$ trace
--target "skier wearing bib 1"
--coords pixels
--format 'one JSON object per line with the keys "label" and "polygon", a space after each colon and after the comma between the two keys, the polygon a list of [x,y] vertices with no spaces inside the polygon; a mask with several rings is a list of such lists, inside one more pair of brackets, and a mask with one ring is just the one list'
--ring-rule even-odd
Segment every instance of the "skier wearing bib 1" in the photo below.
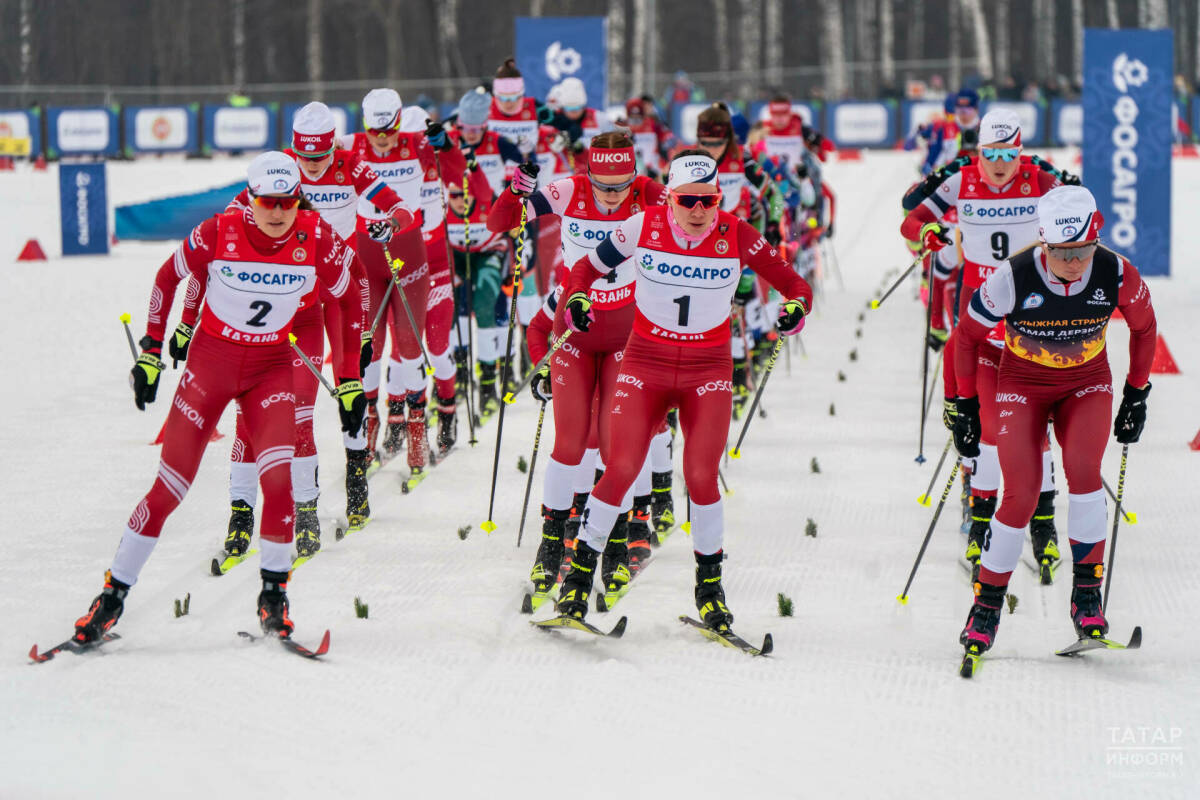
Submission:
{"label": "skier wearing bib 1", "polygon": [[[292,632],[286,589],[291,565],[294,515],[290,470],[295,434],[292,351],[287,338],[302,299],[319,286],[340,302],[344,324],[341,353],[337,356],[338,400],[344,431],[355,431],[361,425],[365,402],[358,373],[359,337],[348,323],[360,316],[360,297],[348,271],[353,255],[315,211],[301,210],[300,173],[292,157],[271,151],[254,159],[247,174],[254,207],[215,216],[196,227],[174,255],[199,282],[207,302],[164,428],[164,441],[156,481],[129,518],[103,589],[86,615],[77,621],[75,639],[82,643],[98,640],[120,617],[126,596],[156,544],[164,522],[187,494],[211,433],[226,406],[235,399],[242,407],[249,436],[256,448],[263,495],[261,526],[261,571],[263,586],[257,602],[263,630],[287,637]],[[139,409],[155,399],[164,363],[160,360],[166,308],[158,321],[150,323],[130,379]]]}
{"label": "skier wearing bib 1", "polygon": [[621,500],[641,466],[655,428],[669,408],[677,407],[684,440],[683,468],[692,503],[692,534],[697,566],[695,600],[704,623],[714,630],[727,632],[732,621],[721,584],[724,520],[717,475],[732,409],[729,308],[745,263],[787,298],[780,310],[778,329],[785,334],[799,333],[811,304],[811,288],[751,225],[719,209],[718,164],[707,152],[692,149],[679,154],[669,165],[669,205],[649,208],[623,222],[594,251],[574,265],[560,312],[576,328],[587,330],[594,315],[586,289],[629,260],[636,273],[634,322],[615,383],[621,395],[611,403],[609,430],[619,425],[620,435],[612,437],[606,471],[588,501],[572,567],[564,581],[558,605],[559,613],[581,619],[586,614],[596,560],[616,522]]}
{"label": "skier wearing bib 1", "polygon": [[[606,464],[608,460],[608,411],[614,399],[620,354],[629,335],[634,309],[632,264],[598,278],[587,290],[595,307],[595,325],[585,333],[574,333],[552,359],[544,378],[554,387],[555,444],[545,473],[543,510],[543,537],[531,576],[536,593],[543,593],[553,586],[563,557],[565,525],[572,507],[574,476],[587,448],[594,398],[600,398],[599,448]],[[508,231],[520,217],[521,197],[526,195],[527,219],[556,216],[562,220],[562,249],[565,262],[579,262],[625,220],[648,207],[665,201],[665,187],[635,173],[635,157],[632,139],[621,131],[598,134],[588,152],[589,174],[566,177],[536,191],[534,170],[527,166],[519,168],[509,191],[502,192],[487,219],[490,231]],[[626,555],[623,541],[620,555],[606,556],[606,571],[614,572],[623,566]],[[566,322],[558,315],[554,328],[556,337],[566,331]]]}
{"label": "skier wearing bib 1", "polygon": [[996,324],[1005,326],[1005,350],[997,378],[996,401],[1005,422],[997,438],[1005,491],[986,536],[973,605],[959,641],[976,657],[993,644],[1007,587],[1023,546],[1023,528],[1036,506],[1041,482],[1039,452],[1050,417],[1061,448],[1069,493],[1068,535],[1074,564],[1070,614],[1079,638],[1103,637],[1109,628],[1102,607],[1101,589],[1106,536],[1106,505],[1100,470],[1112,413],[1113,383],[1105,347],[1106,328],[1113,311],[1119,308],[1130,330],[1129,369],[1113,431],[1118,443],[1138,442],[1145,421],[1150,369],[1156,345],[1156,321],[1148,290],[1135,267],[1119,255],[1097,244],[1103,219],[1090,192],[1081,186],[1062,186],[1049,191],[1039,203],[1040,242],[997,269],[971,297],[968,313],[960,320],[956,335],[958,400],[954,436],[961,453],[968,458],[979,452],[980,408],[975,377],[976,349]]}

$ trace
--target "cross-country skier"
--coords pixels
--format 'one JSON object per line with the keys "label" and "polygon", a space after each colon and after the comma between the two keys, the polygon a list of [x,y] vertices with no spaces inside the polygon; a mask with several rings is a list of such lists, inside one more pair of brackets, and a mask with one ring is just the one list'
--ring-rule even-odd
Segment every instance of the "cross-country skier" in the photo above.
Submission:
{"label": "cross-country skier", "polygon": [[[290,464],[294,449],[293,353],[287,338],[302,300],[318,286],[340,302],[342,314],[341,352],[336,354],[337,396],[344,432],[356,431],[362,423],[365,401],[359,376],[359,339],[350,322],[361,317],[360,297],[349,270],[354,255],[316,211],[301,210],[300,172],[293,158],[277,151],[257,156],[247,171],[253,205],[243,211],[225,212],[198,225],[170,259],[198,279],[206,304],[164,427],[164,442],[156,481],[129,518],[101,593],[76,624],[75,641],[95,642],[119,620],[126,598],[158,540],[164,522],[187,494],[212,431],[225,407],[234,400],[241,404],[249,436],[256,448],[263,495],[261,526],[261,592],[257,600],[262,630],[288,637],[293,629],[286,592],[291,564],[294,521]],[[160,359],[167,309],[158,308],[157,321],[150,322],[130,379],[138,409],[155,400],[164,363]]]}
{"label": "cross-country skier", "polygon": [[997,324],[1004,325],[1005,343],[995,389],[996,402],[1005,422],[997,438],[1004,481],[1004,495],[987,531],[973,604],[960,640],[971,656],[990,649],[994,641],[1006,589],[1023,547],[1023,527],[1037,506],[1042,477],[1039,455],[1049,421],[1062,448],[1069,495],[1068,533],[1074,566],[1070,613],[1078,637],[1103,637],[1109,627],[1100,602],[1106,534],[1106,505],[1100,470],[1112,413],[1113,382],[1104,344],[1111,313],[1118,308],[1128,324],[1130,364],[1113,430],[1118,443],[1138,442],[1145,421],[1150,369],[1156,345],[1156,322],[1148,288],[1130,261],[1097,243],[1103,220],[1089,191],[1079,186],[1062,186],[1045,193],[1038,206],[1039,243],[1000,265],[974,293],[955,333],[958,393],[954,440],[965,458],[978,454],[981,430],[979,387],[976,377],[977,348]]}
{"label": "cross-country skier", "polygon": [[718,164],[705,151],[694,149],[682,152],[669,164],[669,205],[652,206],[620,223],[596,249],[574,263],[559,315],[574,328],[587,331],[595,317],[587,287],[601,286],[628,261],[636,276],[634,320],[615,385],[622,394],[608,409],[610,430],[620,427],[620,436],[612,436],[605,474],[590,495],[570,572],[564,580],[558,606],[560,614],[580,618],[586,614],[597,559],[617,521],[623,499],[641,467],[654,432],[669,408],[677,407],[684,439],[683,470],[690,494],[693,544],[697,563],[695,600],[704,623],[714,630],[728,631],[733,618],[726,604],[721,582],[724,520],[717,475],[732,409],[729,308],[745,263],[786,296],[777,324],[783,334],[798,333],[812,304],[810,287],[751,225],[719,209]]}

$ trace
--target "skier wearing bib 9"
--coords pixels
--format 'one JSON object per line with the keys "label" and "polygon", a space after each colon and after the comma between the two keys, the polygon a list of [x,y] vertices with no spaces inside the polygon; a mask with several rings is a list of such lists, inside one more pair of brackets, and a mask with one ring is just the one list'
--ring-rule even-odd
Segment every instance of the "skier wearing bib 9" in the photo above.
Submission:
{"label": "skier wearing bib 9", "polygon": [[[300,170],[302,195],[348,245],[354,240],[356,205],[360,197],[368,197],[396,229],[407,224],[408,214],[400,199],[356,153],[336,148],[334,116],[325,104],[313,101],[297,111],[293,123],[292,148],[283,152],[295,159]],[[319,387],[317,379],[298,357],[293,361],[296,402],[296,450],[292,463],[293,493],[296,504],[296,547],[299,557],[311,556],[320,549],[320,526],[317,512],[318,488],[318,457],[313,430],[313,410]],[[258,485],[255,448],[248,436],[239,405],[235,440],[231,453],[230,497],[232,511],[224,548],[226,556],[242,556],[250,547]],[[324,330],[328,332],[333,352],[340,352],[341,321],[339,304],[326,297],[306,297],[292,327],[299,347],[320,368],[324,357]],[[369,458],[364,431],[343,434],[347,461],[347,521],[352,530],[364,525],[370,514],[366,474]],[[352,264],[352,276],[361,300],[361,311],[349,324],[359,335],[361,345],[360,368],[369,360],[372,344],[368,329],[369,294],[362,262],[356,256]],[[252,207],[254,199],[246,188],[227,205],[226,212]],[[194,322],[194,299],[186,305],[183,327]]]}
{"label": "skier wearing bib 9", "polygon": [[634,321],[616,381],[622,395],[611,403],[609,432],[619,425],[620,435],[611,437],[605,473],[588,500],[572,566],[562,585],[558,613],[578,619],[586,614],[596,562],[617,520],[622,500],[638,473],[657,425],[669,408],[677,407],[684,439],[683,468],[691,499],[692,536],[697,566],[695,600],[704,624],[717,632],[728,632],[733,616],[726,605],[721,582],[724,520],[717,475],[731,412],[730,306],[744,263],[786,296],[777,324],[781,334],[799,333],[811,305],[811,288],[752,226],[719,208],[718,163],[703,150],[691,149],[676,156],[669,166],[669,205],[651,207],[625,220],[592,252],[574,264],[559,315],[574,328],[587,331],[595,315],[587,289],[628,262],[636,273]]}
{"label": "skier wearing bib 9", "polygon": [[[102,591],[76,625],[76,642],[95,642],[119,620],[126,597],[157,542],[164,522],[187,494],[212,431],[225,407],[235,400],[241,405],[250,439],[256,447],[263,502],[261,525],[261,589],[257,609],[264,631],[286,637],[292,632],[286,589],[291,565],[294,515],[290,467],[295,441],[293,354],[287,338],[302,300],[319,286],[340,302],[343,322],[342,351],[336,354],[337,398],[344,432],[356,431],[362,423],[365,401],[359,376],[359,339],[350,322],[360,317],[360,299],[348,268],[354,255],[316,211],[301,210],[300,175],[294,159],[277,151],[257,156],[247,172],[253,207],[219,215],[198,225],[170,259],[181,265],[199,282],[206,304],[164,427],[164,439],[157,478],[128,521]],[[164,363],[160,359],[167,309],[158,309],[162,315],[150,322],[130,379],[138,409],[155,400]]]}
{"label": "skier wearing bib 9", "polygon": [[[947,177],[925,201],[908,213],[900,229],[905,239],[920,240],[927,249],[937,252],[950,244],[947,226],[940,221],[955,208],[964,259],[958,314],[959,322],[964,318],[972,293],[1013,255],[1036,243],[1038,234],[1038,209],[1040,198],[1060,183],[1055,173],[1039,169],[1030,157],[1022,155],[1019,118],[1009,110],[992,110],[979,125],[980,155]],[[976,574],[986,532],[995,509],[1001,478],[996,439],[1000,424],[995,388],[997,371],[1004,342],[1002,326],[992,326],[996,329],[977,351],[977,366],[971,371],[981,397],[983,429],[979,455],[970,461],[971,520],[965,559],[971,563]],[[1043,485],[1031,531],[1036,564],[1046,561],[1047,579],[1060,558],[1054,521],[1054,482],[1048,438],[1039,469]],[[945,420],[949,424],[953,416],[957,359],[947,357],[944,362]],[[932,319],[941,319],[946,282],[943,272],[936,270],[930,298]],[[955,353],[955,334],[950,334],[946,354]]]}
{"label": "skier wearing bib 9", "polygon": [[1103,219],[1090,192],[1081,186],[1056,187],[1041,198],[1038,211],[1040,240],[994,271],[973,295],[955,333],[958,396],[954,436],[961,453],[969,458],[978,452],[981,425],[975,375],[976,349],[998,323],[1004,327],[1005,350],[997,378],[996,400],[1005,423],[997,439],[1005,492],[988,529],[972,608],[960,638],[969,658],[989,649],[994,641],[1006,589],[1023,547],[1023,528],[1037,504],[1041,476],[1037,457],[1050,418],[1062,450],[1070,501],[1068,532],[1074,565],[1070,615],[1079,638],[1102,638],[1109,627],[1100,603],[1106,535],[1106,505],[1100,470],[1112,413],[1113,384],[1105,347],[1106,327],[1115,308],[1121,310],[1130,330],[1129,369],[1112,433],[1122,445],[1138,441],[1145,421],[1150,369],[1156,345],[1156,320],[1149,293],[1136,268],[1121,256],[1097,243]]}
{"label": "skier wearing bib 9", "polygon": [[[370,288],[372,320],[394,278],[388,257],[402,261],[386,311],[393,339],[386,378],[388,398],[388,435],[384,444],[391,453],[399,450],[401,437],[408,435],[407,465],[415,472],[425,469],[426,453],[426,383],[419,339],[423,335],[430,287],[430,270],[422,232],[421,191],[429,170],[440,168],[442,175],[461,175],[467,166],[460,149],[451,147],[444,129],[431,122],[424,133],[402,130],[400,96],[392,89],[374,89],[365,96],[362,105],[366,130],[346,138],[347,146],[374,169],[399,196],[412,219],[407,226],[393,232],[368,196],[359,198],[356,247],[365,267]],[[363,377],[368,399],[367,447],[374,453],[380,423],[375,404],[383,377],[384,336],[374,336],[372,359]],[[412,315],[411,321],[399,296],[402,290]]]}
{"label": "skier wearing bib 9", "polygon": [[[613,405],[622,349],[627,341],[633,318],[633,264],[603,275],[586,288],[594,306],[595,325],[588,331],[574,334],[552,358],[547,376],[554,394],[555,443],[545,472],[543,506],[543,535],[531,576],[536,594],[542,595],[553,587],[564,553],[564,531],[572,506],[575,474],[587,448],[594,398],[599,398],[599,447],[601,456],[608,465],[608,409]],[[508,230],[519,222],[522,203],[528,220],[553,216],[561,219],[561,246],[565,263],[579,262],[625,220],[652,205],[664,202],[666,188],[644,176],[636,175],[633,142],[626,133],[613,131],[597,135],[588,151],[589,165],[588,175],[573,175],[536,190],[534,170],[524,164],[518,171],[509,190],[501,194],[488,217],[488,229],[497,232]],[[615,575],[622,567],[628,581],[624,543],[618,536],[621,549],[606,560],[606,571]],[[560,312],[555,319],[554,336],[561,335],[568,327]]]}

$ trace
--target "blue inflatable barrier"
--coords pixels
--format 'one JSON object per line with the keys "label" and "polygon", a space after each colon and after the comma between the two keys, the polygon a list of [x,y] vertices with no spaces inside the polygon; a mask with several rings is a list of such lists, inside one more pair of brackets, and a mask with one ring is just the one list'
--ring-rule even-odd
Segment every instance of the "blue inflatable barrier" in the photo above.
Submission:
{"label": "blue inflatable barrier", "polygon": [[194,227],[206,218],[223,211],[229,201],[245,187],[245,180],[241,180],[201,192],[115,207],[115,232],[118,240],[180,240],[186,238]]}

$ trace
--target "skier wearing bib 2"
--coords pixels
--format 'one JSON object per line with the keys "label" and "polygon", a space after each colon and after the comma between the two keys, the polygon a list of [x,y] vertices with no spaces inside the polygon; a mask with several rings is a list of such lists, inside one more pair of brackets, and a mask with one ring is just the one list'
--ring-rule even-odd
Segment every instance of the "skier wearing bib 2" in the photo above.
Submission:
{"label": "skier wearing bib 2", "polygon": [[996,401],[1005,423],[997,437],[1005,490],[985,540],[973,606],[960,639],[970,658],[992,647],[1008,582],[1023,547],[1023,528],[1036,506],[1041,481],[1039,451],[1050,418],[1063,452],[1064,470],[1069,488],[1068,534],[1074,563],[1070,615],[1079,638],[1103,637],[1109,628],[1101,606],[1106,529],[1106,505],[1100,470],[1112,413],[1113,384],[1105,348],[1106,329],[1112,312],[1119,308],[1130,329],[1129,369],[1113,431],[1118,443],[1138,442],[1145,421],[1150,369],[1156,345],[1156,321],[1148,290],[1135,267],[1121,256],[1097,244],[1103,219],[1090,192],[1083,187],[1063,186],[1046,193],[1039,205],[1040,242],[997,269],[971,297],[968,313],[960,320],[955,353],[959,394],[954,435],[960,452],[968,458],[979,452],[980,419],[975,377],[976,349],[996,323],[1005,325],[1005,350],[997,378]]}
{"label": "skier wearing bib 2", "polygon": [[730,306],[744,263],[788,298],[779,311],[778,328],[785,335],[799,332],[811,307],[811,288],[752,226],[719,208],[718,163],[703,150],[691,149],[675,157],[669,169],[670,204],[650,208],[621,223],[603,243],[573,266],[561,312],[574,329],[587,330],[594,316],[587,290],[629,259],[636,273],[634,322],[616,380],[621,396],[611,402],[609,430],[619,427],[620,435],[612,437],[606,471],[588,501],[571,569],[564,581],[558,605],[559,614],[580,618],[586,614],[596,560],[615,524],[623,496],[635,479],[656,428],[668,409],[677,406],[684,439],[683,468],[692,503],[692,535],[697,566],[695,600],[704,623],[714,630],[727,632],[733,617],[726,605],[721,582],[724,524],[718,474],[731,412]]}
{"label": "skier wearing bib 2", "polygon": [[[215,216],[196,227],[172,258],[183,263],[200,284],[207,302],[164,427],[164,442],[156,481],[129,518],[103,588],[86,615],[76,621],[76,642],[95,642],[119,620],[125,598],[156,544],[164,522],[187,494],[212,431],[226,406],[235,399],[241,406],[249,434],[258,454],[258,476],[262,486],[260,622],[264,631],[287,637],[292,631],[286,589],[292,558],[294,510],[290,485],[295,434],[292,351],[287,338],[302,300],[318,286],[340,301],[344,326],[337,362],[337,397],[344,431],[358,430],[366,406],[358,373],[359,339],[348,323],[360,316],[360,299],[349,270],[353,255],[316,211],[301,210],[300,173],[292,157],[272,151],[254,159],[247,172],[254,207]],[[164,363],[160,359],[167,308],[157,322],[150,323],[130,379],[138,409],[155,400]]]}

